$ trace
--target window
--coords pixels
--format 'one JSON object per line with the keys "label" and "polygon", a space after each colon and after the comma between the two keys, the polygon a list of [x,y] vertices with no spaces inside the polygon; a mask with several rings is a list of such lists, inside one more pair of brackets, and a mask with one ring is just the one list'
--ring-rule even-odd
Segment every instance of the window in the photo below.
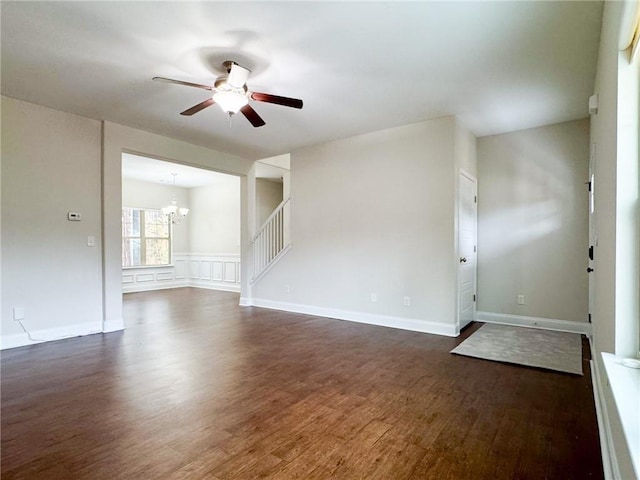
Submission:
{"label": "window", "polygon": [[122,267],[166,265],[170,263],[171,242],[169,218],[159,210],[153,210],[129,208],[122,208]]}

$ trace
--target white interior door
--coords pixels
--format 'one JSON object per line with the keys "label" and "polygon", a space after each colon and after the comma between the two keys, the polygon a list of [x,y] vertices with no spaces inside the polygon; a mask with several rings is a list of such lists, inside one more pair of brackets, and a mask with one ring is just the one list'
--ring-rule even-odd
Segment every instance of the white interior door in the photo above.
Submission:
{"label": "white interior door", "polygon": [[476,315],[476,265],[477,247],[477,184],[475,178],[463,172],[460,172],[459,184],[458,239],[459,266],[458,279],[458,308],[459,328],[462,328],[475,319]]}

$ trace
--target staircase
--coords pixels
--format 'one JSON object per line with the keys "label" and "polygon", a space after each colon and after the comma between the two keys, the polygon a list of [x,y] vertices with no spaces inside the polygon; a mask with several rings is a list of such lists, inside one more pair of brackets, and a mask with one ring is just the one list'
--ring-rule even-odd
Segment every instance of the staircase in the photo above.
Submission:
{"label": "staircase", "polygon": [[253,248],[253,275],[251,283],[255,283],[287,252],[290,247],[289,231],[290,199],[288,198],[278,206],[260,228],[252,240]]}

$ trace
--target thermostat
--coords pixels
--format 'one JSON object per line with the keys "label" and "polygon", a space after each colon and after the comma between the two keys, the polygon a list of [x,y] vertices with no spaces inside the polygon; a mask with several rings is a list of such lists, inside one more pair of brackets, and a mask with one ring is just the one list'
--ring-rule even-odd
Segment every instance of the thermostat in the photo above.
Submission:
{"label": "thermostat", "polygon": [[68,212],[68,220],[71,221],[81,221],[81,213],[77,212]]}

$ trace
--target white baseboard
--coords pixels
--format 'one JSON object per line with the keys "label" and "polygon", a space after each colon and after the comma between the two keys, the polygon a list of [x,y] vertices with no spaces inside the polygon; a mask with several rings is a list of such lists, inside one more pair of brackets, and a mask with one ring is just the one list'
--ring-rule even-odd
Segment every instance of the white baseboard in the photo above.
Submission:
{"label": "white baseboard", "polygon": [[123,284],[122,291],[124,293],[132,293],[158,290],[178,288],[190,286],[188,281],[175,281],[173,282],[167,282],[159,283],[155,282],[147,284]]}
{"label": "white baseboard", "polygon": [[237,284],[214,283],[208,282],[200,282],[196,280],[167,283],[147,285],[145,286],[123,287],[123,293],[134,293],[170,289],[190,287],[197,288],[233,292],[239,293],[241,290],[241,286]]}
{"label": "white baseboard", "polygon": [[591,325],[587,323],[545,318],[505,314],[479,311],[477,314],[477,321],[488,323],[493,323],[551,330],[575,333],[580,333],[591,337]]}
{"label": "white baseboard", "polygon": [[30,340],[27,334],[23,332],[18,334],[4,335],[1,337],[0,350],[13,348],[68,338],[98,333],[102,333],[103,329],[101,322],[88,322],[90,323],[75,324],[46,329],[30,331],[30,335],[33,340]]}
{"label": "white baseboard", "polygon": [[124,318],[117,318],[119,319],[106,320],[103,324],[102,332],[107,333],[124,330],[125,329],[124,322]]}
{"label": "white baseboard", "polygon": [[374,325],[453,337],[457,337],[459,333],[457,325],[430,321],[391,316],[382,315],[328,308],[309,305],[304,305],[253,298],[250,304],[254,306],[290,312],[330,318]]}
{"label": "white baseboard", "polygon": [[240,285],[236,284],[231,284],[204,282],[200,282],[191,280],[188,284],[183,286],[205,289],[223,291],[233,292],[240,293],[241,289]]}
{"label": "white baseboard", "polygon": [[251,298],[247,297],[243,297],[241,296],[239,301],[239,305],[242,306],[252,306],[253,304]]}

